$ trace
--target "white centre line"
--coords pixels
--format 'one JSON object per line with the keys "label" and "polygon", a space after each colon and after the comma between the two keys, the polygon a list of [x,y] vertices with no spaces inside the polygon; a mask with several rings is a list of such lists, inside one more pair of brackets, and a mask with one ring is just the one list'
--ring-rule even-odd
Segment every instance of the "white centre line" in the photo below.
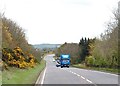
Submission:
{"label": "white centre line", "polygon": [[77,75],[75,72],[73,74]]}
{"label": "white centre line", "polygon": [[86,79],[82,76],[81,77],[82,79]]}
{"label": "white centre line", "polygon": [[75,75],[79,76],[81,75],[77,74]]}
{"label": "white centre line", "polygon": [[78,76],[79,77],[80,77],[90,83],[94,83],[93,82],[86,78],[76,73],[69,70],[68,72],[69,72],[73,74]]}
{"label": "white centre line", "polygon": [[48,68],[45,68],[43,75],[41,82],[41,84],[43,84],[45,76],[46,70]]}
{"label": "white centre line", "polygon": [[74,72],[70,72],[73,73],[74,75]]}
{"label": "white centre line", "polygon": [[87,79],[85,80],[88,81],[90,83],[91,83],[93,82]]}

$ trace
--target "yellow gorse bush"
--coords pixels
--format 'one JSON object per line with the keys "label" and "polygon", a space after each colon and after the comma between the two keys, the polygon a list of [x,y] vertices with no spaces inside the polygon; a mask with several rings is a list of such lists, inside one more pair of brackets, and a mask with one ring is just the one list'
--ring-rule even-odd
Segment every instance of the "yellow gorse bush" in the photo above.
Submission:
{"label": "yellow gorse bush", "polygon": [[24,54],[21,48],[19,47],[14,48],[13,50],[6,48],[2,49],[2,53],[3,51],[2,55],[2,59],[7,65],[16,67],[20,68],[24,68],[33,67],[35,66],[35,57],[31,54],[27,53],[29,54]]}

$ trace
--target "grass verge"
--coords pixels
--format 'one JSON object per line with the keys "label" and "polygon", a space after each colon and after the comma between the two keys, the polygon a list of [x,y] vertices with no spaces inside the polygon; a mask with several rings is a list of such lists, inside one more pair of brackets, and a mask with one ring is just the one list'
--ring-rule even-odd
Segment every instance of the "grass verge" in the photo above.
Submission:
{"label": "grass verge", "polygon": [[40,64],[35,64],[37,65],[33,68],[25,69],[21,69],[13,67],[10,67],[8,72],[8,70],[6,70],[2,72],[2,84],[35,84],[36,81],[40,73],[44,68],[45,66],[45,62],[43,59]]}
{"label": "grass verge", "polygon": [[88,67],[82,64],[74,64],[76,65],[72,65],[72,67],[81,68],[83,69],[94,70],[105,72],[116,74],[118,74],[118,69],[106,68],[94,67]]}

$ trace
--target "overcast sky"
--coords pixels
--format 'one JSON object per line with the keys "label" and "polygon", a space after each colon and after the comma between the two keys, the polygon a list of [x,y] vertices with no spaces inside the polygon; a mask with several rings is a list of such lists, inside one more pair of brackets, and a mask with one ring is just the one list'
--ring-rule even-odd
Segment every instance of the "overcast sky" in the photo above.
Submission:
{"label": "overcast sky", "polygon": [[119,0],[0,0],[0,10],[2,13],[5,12],[5,16],[8,18],[12,19],[14,21],[19,25],[25,30],[26,36],[27,39],[30,44],[52,43],[56,43],[73,42],[78,43],[81,38],[83,37],[87,37],[91,38],[95,37],[99,37],[99,35],[105,31],[106,27],[105,27],[107,22],[111,19],[113,18],[113,16],[112,11],[117,8],[117,4]]}

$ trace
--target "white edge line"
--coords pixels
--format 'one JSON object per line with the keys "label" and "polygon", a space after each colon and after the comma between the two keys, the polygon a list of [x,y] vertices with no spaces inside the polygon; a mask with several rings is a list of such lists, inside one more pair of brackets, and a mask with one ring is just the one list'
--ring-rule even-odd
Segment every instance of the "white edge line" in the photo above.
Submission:
{"label": "white edge line", "polygon": [[88,71],[95,72],[104,74],[115,75],[113,76],[117,76],[119,75],[115,74],[105,72],[94,70],[90,70]]}
{"label": "white edge line", "polygon": [[45,76],[46,70],[48,68],[45,68],[44,72],[42,77],[41,84],[43,84]]}

